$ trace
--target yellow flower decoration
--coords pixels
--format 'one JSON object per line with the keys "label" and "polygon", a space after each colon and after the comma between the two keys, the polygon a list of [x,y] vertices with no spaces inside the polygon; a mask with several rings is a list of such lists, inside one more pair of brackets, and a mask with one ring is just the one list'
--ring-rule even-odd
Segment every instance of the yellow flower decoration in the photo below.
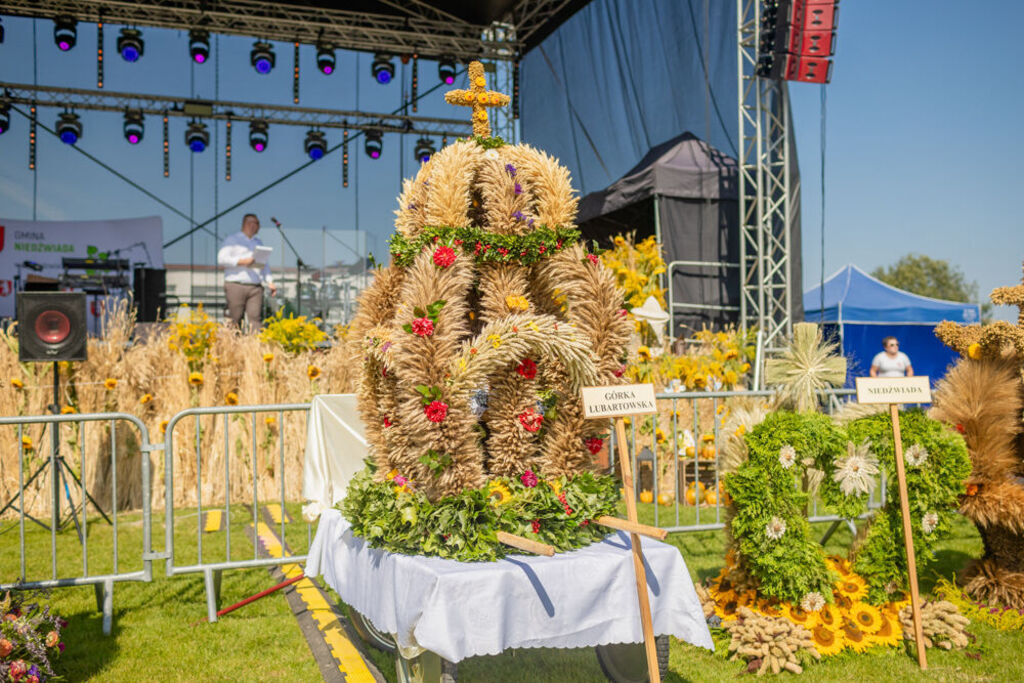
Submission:
{"label": "yellow flower decoration", "polygon": [[478,102],[482,104],[488,104],[489,102],[489,98],[487,94],[485,93],[480,93],[477,98]]}
{"label": "yellow flower decoration", "polygon": [[236,392],[228,392],[225,396],[225,404],[233,406],[238,405],[239,401],[238,396]]}
{"label": "yellow flower decoration", "polygon": [[847,646],[856,652],[862,652],[872,646],[873,644],[869,636],[860,629],[848,622],[841,630],[845,642]]}
{"label": "yellow flower decoration", "polygon": [[750,364],[748,363],[743,363],[740,367],[739,369],[740,373],[745,373],[749,371],[750,369]]}
{"label": "yellow flower decoration", "polygon": [[391,469],[385,476],[386,480],[390,481],[394,479],[398,474],[398,470],[396,469]]}
{"label": "yellow flower decoration", "polygon": [[307,375],[310,380],[316,380],[321,374],[321,369],[314,365],[309,365],[307,369]]}
{"label": "yellow flower decoration", "polygon": [[560,494],[562,489],[562,484],[560,479],[554,479],[552,480],[547,480],[547,483],[551,488],[556,495]]}
{"label": "yellow flower decoration", "polygon": [[886,646],[898,646],[902,641],[902,630],[898,618],[888,615],[883,610],[880,614],[880,621],[879,628],[873,633],[869,635],[870,641],[874,644]]}
{"label": "yellow flower decoration", "polygon": [[740,424],[734,432],[737,437],[743,437],[746,431],[746,425]]}
{"label": "yellow flower decoration", "polygon": [[276,423],[276,418],[273,416],[267,416],[264,420],[266,426],[271,427],[273,427]]}
{"label": "yellow flower decoration", "polygon": [[493,505],[498,506],[510,502],[513,497],[511,491],[502,482],[496,481],[491,481],[489,484],[489,496],[492,500]]}
{"label": "yellow flower decoration", "polygon": [[145,405],[149,403],[153,400],[153,395],[147,392],[140,397],[139,402],[141,405]]}
{"label": "yellow flower decoration", "polygon": [[833,555],[826,558],[825,562],[828,567],[839,574],[843,578],[851,576],[852,572],[850,563],[847,559],[837,555]]}
{"label": "yellow flower decoration", "polygon": [[484,77],[483,76],[479,76],[475,78],[474,83],[477,87],[481,87],[481,88],[486,86],[486,82]]}
{"label": "yellow flower decoration", "polygon": [[664,432],[661,428],[657,428],[655,432],[657,442],[660,443],[666,442],[667,438]]}
{"label": "yellow flower decoration", "polygon": [[466,92],[464,96],[464,101],[467,103],[473,103],[475,99],[475,98],[472,92]]}
{"label": "yellow flower decoration", "polygon": [[839,596],[845,597],[854,602],[860,601],[867,596],[868,590],[865,581],[860,577],[856,575],[852,575],[842,578],[835,586],[835,589]]}
{"label": "yellow flower decoration", "polygon": [[506,303],[509,309],[515,311],[515,310],[524,311],[528,310],[529,306],[529,303],[526,298],[520,295],[510,295],[506,297]]}
{"label": "yellow flower decoration", "polygon": [[818,618],[821,625],[832,630],[838,630],[842,624],[843,617],[841,612],[835,604],[826,604],[818,611]]}
{"label": "yellow flower decoration", "polygon": [[770,617],[782,617],[783,611],[781,604],[767,600],[761,599],[757,603],[756,609],[760,613]]}
{"label": "yellow flower decoration", "polygon": [[849,613],[850,620],[862,631],[868,634],[872,634],[880,629],[882,616],[880,610],[875,606],[861,602],[857,602],[850,608]]}
{"label": "yellow flower decoration", "polygon": [[981,358],[981,348],[980,344],[976,343],[971,343],[968,348],[968,357],[972,359],[977,360]]}
{"label": "yellow flower decoration", "polygon": [[716,439],[713,433],[707,433],[702,435],[701,439],[705,442],[712,442]]}
{"label": "yellow flower decoration", "polygon": [[638,358],[643,362],[649,362],[651,359],[651,354],[650,349],[646,346],[640,346],[637,350]]}
{"label": "yellow flower decoration", "polygon": [[12,387],[19,390],[24,388],[24,383],[21,379],[17,378],[12,378],[10,381]]}
{"label": "yellow flower decoration", "polygon": [[204,382],[204,378],[201,372],[194,371],[189,373],[188,380],[189,384],[195,387],[202,386]]}
{"label": "yellow flower decoration", "polygon": [[845,649],[846,645],[841,631],[836,631],[820,625],[810,629],[815,648],[820,655],[827,656],[835,655]]}
{"label": "yellow flower decoration", "polygon": [[502,340],[500,336],[496,334],[492,334],[487,337],[487,341],[490,341],[495,349],[499,348],[501,344]]}
{"label": "yellow flower decoration", "polygon": [[168,420],[162,420],[159,425],[159,429],[161,434],[165,434],[167,430],[169,422]]}
{"label": "yellow flower decoration", "polygon": [[68,405],[61,408],[61,414],[72,414],[77,413],[77,410],[72,406]]}
{"label": "yellow flower decoration", "polygon": [[783,605],[782,616],[794,623],[805,627],[810,630],[820,625],[818,613],[805,611],[798,605],[787,603]]}
{"label": "yellow flower decoration", "polygon": [[264,362],[268,363],[272,362],[274,358],[274,354],[269,352],[264,354],[263,354],[262,358]]}
{"label": "yellow flower decoration", "polygon": [[618,247],[625,246],[626,243],[624,237],[621,235],[616,235],[613,240],[614,244]]}
{"label": "yellow flower decoration", "polygon": [[21,441],[23,450],[28,451],[33,450],[33,444],[31,439],[28,435],[23,435]]}
{"label": "yellow flower decoration", "polygon": [[108,390],[112,390],[116,388],[118,381],[116,378],[109,378],[109,377],[104,380],[104,387]]}

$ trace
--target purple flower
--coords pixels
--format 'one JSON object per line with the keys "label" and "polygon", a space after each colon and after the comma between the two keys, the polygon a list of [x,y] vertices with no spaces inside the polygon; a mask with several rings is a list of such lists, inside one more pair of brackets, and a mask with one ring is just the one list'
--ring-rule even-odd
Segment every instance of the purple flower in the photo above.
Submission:
{"label": "purple flower", "polygon": [[383,344],[381,348],[381,353],[386,353],[393,343],[389,341]]}
{"label": "purple flower", "polygon": [[517,219],[515,220],[521,221],[526,220],[526,218],[524,214],[520,211],[517,211],[512,214],[512,218]]}
{"label": "purple flower", "polygon": [[527,222],[527,225],[532,227],[534,224],[534,220],[533,218],[529,218]]}
{"label": "purple flower", "polygon": [[538,482],[538,478],[535,473],[531,470],[527,469],[520,477],[522,483],[524,487],[531,488],[537,486]]}
{"label": "purple flower", "polygon": [[29,669],[27,673],[31,676],[35,676],[39,677],[40,671],[37,665],[33,664]]}
{"label": "purple flower", "polygon": [[59,651],[62,652],[65,650],[65,646],[64,642],[60,642],[58,645]]}
{"label": "purple flower", "polygon": [[396,475],[393,480],[394,484],[398,486],[405,486],[408,482],[407,478],[401,475]]}
{"label": "purple flower", "polygon": [[516,182],[514,185],[514,195],[518,195],[522,194],[522,187],[520,183]]}
{"label": "purple flower", "polygon": [[416,204],[414,203],[410,203],[407,208],[409,210],[413,210],[416,208]]}
{"label": "purple flower", "polygon": [[516,177],[516,169],[511,163],[505,165],[505,169],[512,178]]}

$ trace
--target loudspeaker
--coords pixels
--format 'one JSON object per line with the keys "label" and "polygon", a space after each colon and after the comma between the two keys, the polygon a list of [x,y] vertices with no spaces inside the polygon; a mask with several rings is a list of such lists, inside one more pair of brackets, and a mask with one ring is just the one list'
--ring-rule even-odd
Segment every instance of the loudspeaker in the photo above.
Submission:
{"label": "loudspeaker", "polygon": [[17,312],[20,362],[83,361],[87,359],[86,294],[81,292],[22,292],[17,295]]}
{"label": "loudspeaker", "polygon": [[135,267],[133,275],[133,287],[134,299],[137,312],[136,317],[137,322],[159,322],[166,311],[166,270],[162,269]]}

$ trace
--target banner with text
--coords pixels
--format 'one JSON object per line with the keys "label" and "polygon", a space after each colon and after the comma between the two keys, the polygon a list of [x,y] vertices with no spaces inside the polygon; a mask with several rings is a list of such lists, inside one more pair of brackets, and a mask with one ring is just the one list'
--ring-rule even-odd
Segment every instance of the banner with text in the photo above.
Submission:
{"label": "banner with text", "polygon": [[[29,274],[40,278],[59,279],[62,273],[62,258],[126,259],[134,263],[142,263],[153,268],[163,268],[162,235],[162,219],[156,216],[138,218],[86,221],[35,221],[0,218],[0,317],[13,317],[15,313],[15,288],[23,289]],[[105,297],[89,298],[90,331],[95,318],[101,316],[108,303]]]}

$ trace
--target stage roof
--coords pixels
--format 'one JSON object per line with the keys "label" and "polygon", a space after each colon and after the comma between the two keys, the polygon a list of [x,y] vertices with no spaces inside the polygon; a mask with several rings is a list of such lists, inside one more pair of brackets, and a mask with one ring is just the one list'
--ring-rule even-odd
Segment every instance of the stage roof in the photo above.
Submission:
{"label": "stage roof", "polygon": [[[144,0],[132,3],[116,0],[6,0],[0,10],[3,14],[47,18],[69,16],[83,22],[97,22],[101,17],[105,23],[180,29],[203,28],[215,33],[250,36],[264,39],[313,44],[322,41],[338,48],[403,55],[415,53],[428,58],[450,56],[465,61],[473,58],[514,60],[534,47],[591,0],[356,0],[345,3],[311,0],[278,0],[270,3],[257,0]],[[484,31],[497,21],[514,27],[515,39],[484,40]]]}

